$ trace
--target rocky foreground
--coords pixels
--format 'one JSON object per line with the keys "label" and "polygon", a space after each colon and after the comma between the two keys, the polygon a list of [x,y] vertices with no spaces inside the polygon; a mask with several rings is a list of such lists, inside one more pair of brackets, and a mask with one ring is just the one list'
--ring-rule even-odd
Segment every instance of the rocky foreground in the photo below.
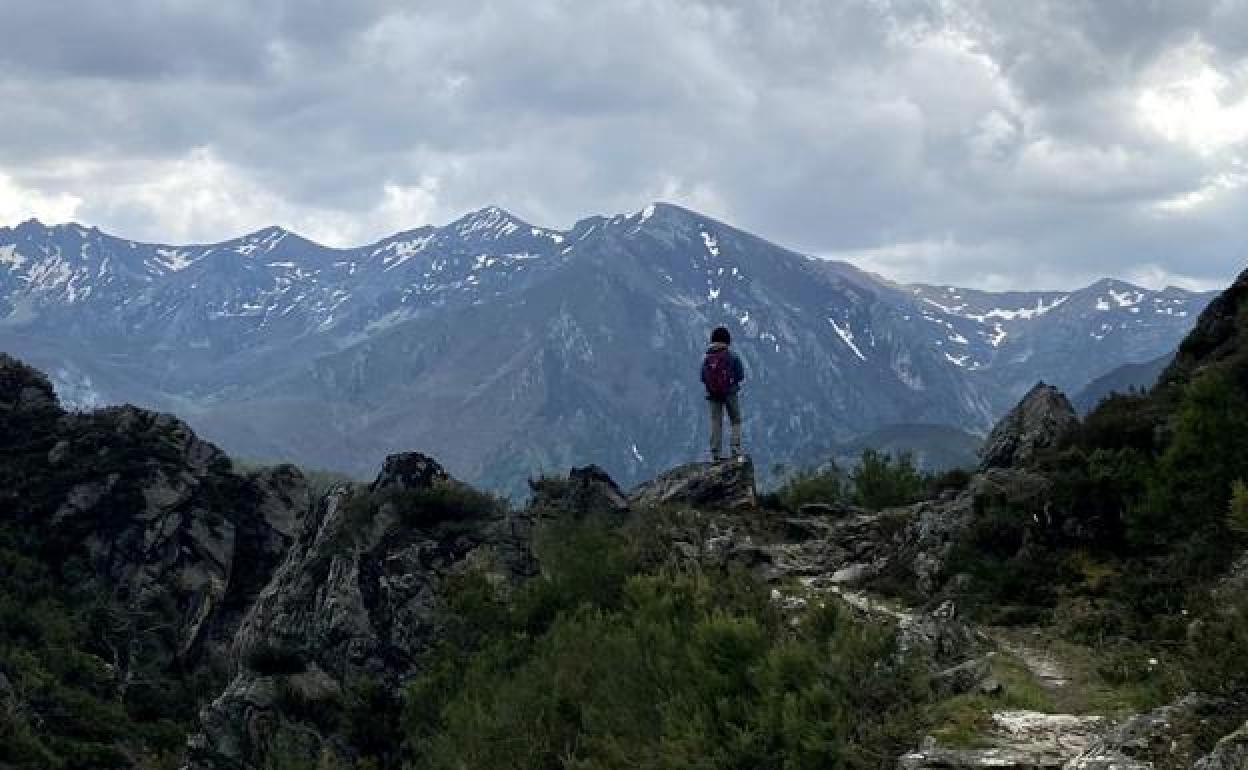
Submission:
{"label": "rocky foreground", "polygon": [[[434,459],[415,453],[392,455],[372,484],[342,483],[316,495],[298,469],[286,466],[245,474],[234,473],[228,459],[174,418],[125,406],[84,415],[62,410],[46,377],[14,360],[0,355],[0,424],[8,469],[0,500],[12,522],[46,529],[49,541],[84,546],[91,580],[108,588],[126,610],[160,632],[131,627],[130,645],[100,664],[112,687],[122,689],[154,670],[200,671],[216,685],[186,743],[186,767],[196,770],[262,768],[276,731],[296,737],[286,750],[309,758],[332,756],[349,767],[357,749],[336,723],[320,719],[321,705],[335,702],[362,677],[383,687],[380,698],[393,700],[446,632],[445,588],[463,574],[483,575],[502,596],[541,571],[533,534],[545,519],[599,515],[623,521],[643,511],[664,511],[670,563],[693,571],[723,564],[743,565],[772,584],[772,602],[789,612],[817,603],[836,602],[858,617],[896,625],[901,651],[930,665],[933,684],[945,697],[983,696],[984,713],[955,745],[933,734],[890,763],[906,770],[979,767],[1084,770],[1141,770],[1166,767],[1223,770],[1248,767],[1248,724],[1224,736],[1210,753],[1195,754],[1187,735],[1209,714],[1226,712],[1228,705],[1196,692],[1153,712],[1130,714],[1083,708],[1071,713],[994,707],[1015,687],[1035,687],[1059,695],[1082,686],[1079,675],[1040,643],[967,622],[959,605],[958,575],[948,576],[949,553],[984,499],[1042,505],[1052,484],[1031,462],[1079,423],[1067,399],[1051,387],[1037,386],[989,437],[980,466],[964,489],[907,507],[872,512],[842,504],[817,504],[786,512],[761,507],[751,460],[685,465],[626,492],[598,467],[575,469],[564,479],[535,480],[530,505],[516,511],[451,479]],[[0,703],[11,719],[39,712],[0,671]],[[906,600],[884,597],[881,587],[902,581]]]}

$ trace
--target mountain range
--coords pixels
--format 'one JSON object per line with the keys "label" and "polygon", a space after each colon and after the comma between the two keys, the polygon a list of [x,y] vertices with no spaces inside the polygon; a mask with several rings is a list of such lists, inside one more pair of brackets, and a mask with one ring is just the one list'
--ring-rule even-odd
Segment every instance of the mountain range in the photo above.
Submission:
{"label": "mountain range", "polygon": [[64,403],[81,409],[121,401],[178,413],[206,437],[237,454],[364,474],[392,450],[417,447],[439,457],[455,476],[514,494],[527,479],[592,461],[628,484],[705,453],[703,401],[696,371],[708,331],[727,324],[749,371],[744,389],[746,443],[763,466],[813,461],[871,432],[926,431],[937,425],[979,435],[1039,379],[1073,393],[1120,366],[1152,361],[1172,352],[1214,295],[1171,288],[1154,291],[1109,278],[1075,291],[988,292],[957,287],[897,284],[842,262],[811,258],[681,207],[657,203],[629,216],[588,217],[565,231],[534,226],[497,207],[484,208],[443,227],[421,227],[354,249],[330,249],[275,226],[223,243],[175,246],[131,241],[75,224],[48,226],[34,220],[0,231],[0,346],[48,371]]}

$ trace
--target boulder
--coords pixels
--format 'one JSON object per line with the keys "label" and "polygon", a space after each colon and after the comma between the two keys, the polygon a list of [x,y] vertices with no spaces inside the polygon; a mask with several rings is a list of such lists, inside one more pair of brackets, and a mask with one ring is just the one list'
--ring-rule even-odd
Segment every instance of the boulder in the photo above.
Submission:
{"label": "boulder", "polygon": [[989,680],[991,672],[991,659],[988,655],[970,660],[940,671],[933,675],[932,682],[937,691],[946,697],[958,695],[969,692],[985,683]]}
{"label": "boulder", "polygon": [[995,468],[1023,468],[1033,464],[1039,451],[1056,446],[1078,426],[1078,417],[1068,398],[1056,388],[1040,382],[994,428],[980,451],[980,471]]}
{"label": "boulder", "polygon": [[390,455],[384,461],[382,470],[369,488],[372,493],[391,490],[414,490],[427,489],[433,486],[435,482],[446,482],[450,477],[436,460],[418,452],[410,452]]}
{"label": "boulder", "polygon": [[638,507],[681,505],[710,509],[749,509],[757,506],[753,461],[748,457],[741,457],[713,463],[690,463],[668,471],[651,481],[645,482],[634,489],[629,496],[629,503]]}

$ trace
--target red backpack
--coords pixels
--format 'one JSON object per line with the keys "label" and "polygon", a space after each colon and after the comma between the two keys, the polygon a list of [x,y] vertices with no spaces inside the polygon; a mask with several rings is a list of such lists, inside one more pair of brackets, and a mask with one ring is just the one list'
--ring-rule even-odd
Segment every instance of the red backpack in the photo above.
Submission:
{"label": "red backpack", "polygon": [[707,352],[704,359],[702,370],[702,380],[706,387],[708,395],[714,400],[725,400],[732,392],[736,382],[731,355],[727,349],[720,349]]}

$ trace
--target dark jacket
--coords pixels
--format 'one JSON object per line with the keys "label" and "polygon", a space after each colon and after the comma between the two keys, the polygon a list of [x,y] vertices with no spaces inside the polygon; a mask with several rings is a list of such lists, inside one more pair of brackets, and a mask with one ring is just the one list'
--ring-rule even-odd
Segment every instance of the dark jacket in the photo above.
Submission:
{"label": "dark jacket", "polygon": [[[745,370],[741,358],[734,352],[729,349],[729,346],[722,343],[717,342],[711,344],[706,351],[707,354],[714,352],[727,349],[732,364],[734,377],[734,384],[731,392],[736,395],[740,385],[745,380]],[[706,397],[710,398],[709,393]]]}

